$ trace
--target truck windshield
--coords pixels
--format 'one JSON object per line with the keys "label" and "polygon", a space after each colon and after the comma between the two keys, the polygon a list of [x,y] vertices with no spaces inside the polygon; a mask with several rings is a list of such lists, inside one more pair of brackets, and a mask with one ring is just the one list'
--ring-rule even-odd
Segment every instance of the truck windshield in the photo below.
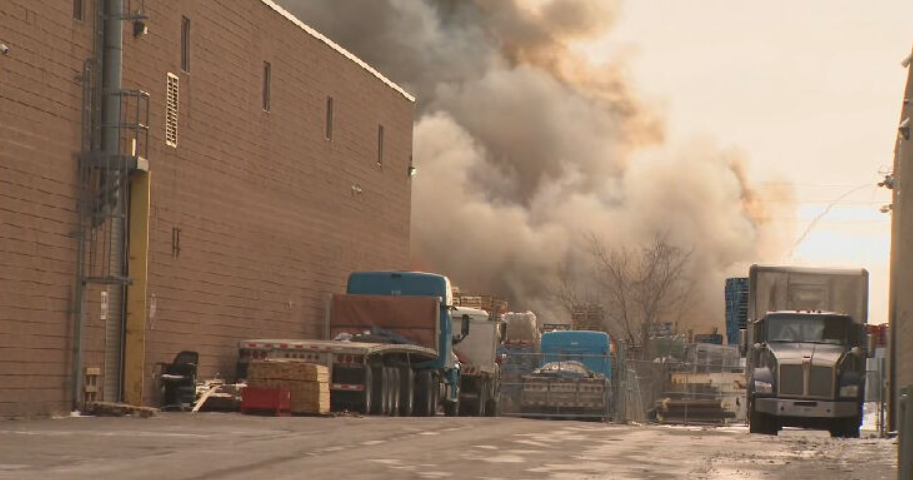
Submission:
{"label": "truck windshield", "polygon": [[848,344],[850,339],[852,322],[848,317],[840,316],[812,315],[779,315],[768,318],[768,338],[770,342],[811,343],[821,343],[841,345]]}

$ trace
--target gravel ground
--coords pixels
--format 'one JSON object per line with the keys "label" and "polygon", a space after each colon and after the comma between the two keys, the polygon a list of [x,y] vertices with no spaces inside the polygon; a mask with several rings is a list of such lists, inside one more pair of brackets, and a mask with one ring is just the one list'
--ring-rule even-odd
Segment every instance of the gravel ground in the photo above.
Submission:
{"label": "gravel ground", "polygon": [[564,421],[546,421],[500,418],[271,418],[224,414],[166,414],[150,419],[116,418],[75,418],[0,422],[0,479],[163,479],[183,480],[267,478],[272,479],[439,479],[778,479],[787,480],[896,479],[895,442],[885,439],[830,439],[825,433],[787,430],[778,437],[750,435],[745,428],[647,427]]}

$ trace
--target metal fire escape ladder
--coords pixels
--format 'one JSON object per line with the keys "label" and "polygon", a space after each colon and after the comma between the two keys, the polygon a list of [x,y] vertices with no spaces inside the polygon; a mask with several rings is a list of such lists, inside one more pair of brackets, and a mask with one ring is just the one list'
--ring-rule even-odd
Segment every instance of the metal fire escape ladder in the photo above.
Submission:
{"label": "metal fire escape ladder", "polygon": [[[137,15],[105,15],[97,8],[98,32],[95,58],[86,62],[82,78],[84,84],[82,152],[78,156],[79,183],[77,241],[77,274],[74,313],[73,407],[80,406],[82,385],[82,333],[87,321],[87,303],[99,303],[99,316],[105,327],[105,367],[103,400],[117,402],[120,398],[123,355],[125,287],[130,283],[126,267],[127,237],[129,229],[130,177],[135,173],[148,171],[150,108],[150,95],[145,91],[121,89],[119,77],[114,88],[106,87],[102,78],[110,78],[103,64],[108,46],[103,30],[111,30],[111,21],[120,22],[132,19]],[[109,2],[103,0],[95,3],[99,7],[103,4],[110,8]]]}

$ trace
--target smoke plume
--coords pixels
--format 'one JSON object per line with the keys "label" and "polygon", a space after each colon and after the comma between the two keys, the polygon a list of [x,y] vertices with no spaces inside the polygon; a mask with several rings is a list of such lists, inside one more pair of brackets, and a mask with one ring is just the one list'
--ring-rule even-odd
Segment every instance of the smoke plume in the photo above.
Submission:
{"label": "smoke plume", "polygon": [[704,139],[673,148],[664,143],[662,118],[642,104],[624,73],[621,61],[596,65],[575,51],[574,44],[605,36],[618,16],[619,1],[595,0],[283,0],[284,7],[371,64],[418,97],[414,158],[420,171],[413,184],[413,258],[428,269],[449,275],[463,290],[509,296],[514,307],[535,310],[548,321],[567,321],[549,292],[558,265],[587,265],[583,247],[587,233],[599,234],[610,246],[646,243],[659,233],[692,252],[698,300],[691,319],[695,327],[722,326],[722,285],[726,275],[747,274],[747,263],[775,258],[788,248],[791,233],[773,229],[773,215],[745,176],[742,156]]}

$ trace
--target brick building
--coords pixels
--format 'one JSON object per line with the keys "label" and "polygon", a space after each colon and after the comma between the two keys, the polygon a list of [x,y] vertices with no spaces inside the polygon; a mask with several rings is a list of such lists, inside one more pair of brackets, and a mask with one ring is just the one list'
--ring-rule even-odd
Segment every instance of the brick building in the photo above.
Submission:
{"label": "brick building", "polygon": [[[399,87],[268,0],[197,1],[157,0],[114,20],[123,30],[122,90],[118,122],[98,120],[100,99],[111,92],[98,66],[103,46],[95,43],[104,28],[94,7],[114,0],[35,2],[31,0],[0,1],[0,41],[11,48],[0,60],[0,416],[23,416],[68,411],[81,396],[84,368],[101,368],[100,398],[155,405],[158,399],[156,367],[184,349],[200,352],[200,375],[234,376],[237,340],[253,337],[320,337],[326,294],[343,290],[347,272],[362,269],[406,269],[409,249],[413,99]],[[110,227],[122,217],[85,206],[110,192],[97,185],[113,185],[125,194],[123,232]],[[93,158],[130,162],[128,184],[96,168]],[[92,156],[100,135],[117,127],[119,156]],[[117,277],[111,258],[124,262],[125,279]],[[92,271],[112,267],[105,277],[92,277]],[[125,236],[122,256],[113,246]]]}

